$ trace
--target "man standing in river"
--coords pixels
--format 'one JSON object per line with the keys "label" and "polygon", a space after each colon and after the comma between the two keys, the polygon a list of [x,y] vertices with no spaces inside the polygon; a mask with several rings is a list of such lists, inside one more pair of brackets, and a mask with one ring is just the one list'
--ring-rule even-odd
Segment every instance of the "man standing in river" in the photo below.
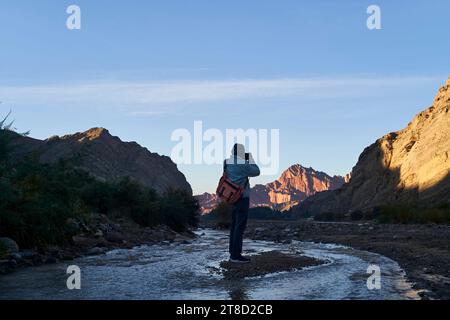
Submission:
{"label": "man standing in river", "polygon": [[255,163],[251,153],[245,153],[245,147],[241,144],[235,144],[232,150],[231,157],[225,160],[224,171],[232,182],[244,187],[244,191],[240,199],[232,205],[232,213],[230,229],[229,250],[231,262],[242,263],[246,263],[250,262],[250,258],[242,256],[242,251],[243,235],[246,228],[248,217],[250,190],[249,181],[249,177],[255,177],[260,175],[260,169]]}

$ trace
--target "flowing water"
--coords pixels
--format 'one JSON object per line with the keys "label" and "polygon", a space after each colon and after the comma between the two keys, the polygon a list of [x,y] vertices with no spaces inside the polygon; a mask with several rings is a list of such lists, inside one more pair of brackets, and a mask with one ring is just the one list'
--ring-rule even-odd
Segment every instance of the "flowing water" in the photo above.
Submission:
{"label": "flowing water", "polygon": [[[309,256],[324,260],[325,264],[296,271],[275,273],[263,276],[236,280],[224,279],[217,271],[220,262],[227,259],[228,236],[224,232],[209,230],[201,230],[196,233],[200,236],[190,243],[182,243],[138,247],[128,250],[123,249],[113,250],[103,255],[84,257],[65,263],[26,268],[9,275],[0,277],[0,299],[190,299],[414,299],[419,297],[406,280],[403,272],[396,262],[383,256],[342,246],[301,242],[293,242],[289,244],[280,244],[271,242],[248,240],[243,243],[247,254],[253,254],[266,251],[301,252]],[[81,270],[81,290],[68,290],[66,284],[67,277],[66,270],[69,265],[78,265]],[[381,269],[381,290],[368,290],[366,283],[368,276],[367,267],[372,264],[378,265]]]}

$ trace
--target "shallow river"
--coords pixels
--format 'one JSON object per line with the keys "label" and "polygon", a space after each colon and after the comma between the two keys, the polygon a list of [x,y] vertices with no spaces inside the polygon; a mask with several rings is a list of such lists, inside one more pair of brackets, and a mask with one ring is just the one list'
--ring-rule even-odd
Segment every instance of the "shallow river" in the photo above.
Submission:
{"label": "shallow river", "polygon": [[[262,241],[246,240],[243,246],[247,254],[276,250],[284,252],[302,252],[309,256],[326,260],[326,264],[297,271],[276,273],[264,276],[237,280],[226,280],[216,272],[220,262],[228,258],[227,250],[228,240],[227,234],[218,231],[201,230],[196,233],[200,236],[188,244],[173,244],[137,247],[130,250],[113,250],[103,255],[86,257],[65,263],[26,268],[12,274],[0,277],[0,299],[203,299],[412,299],[419,298],[405,279],[404,273],[395,261],[382,256],[341,246],[299,242],[284,244]],[[81,290],[68,290],[66,284],[67,277],[66,270],[69,265],[78,265],[81,270]],[[368,290],[366,283],[368,277],[367,266],[375,264],[381,268],[381,289]]]}

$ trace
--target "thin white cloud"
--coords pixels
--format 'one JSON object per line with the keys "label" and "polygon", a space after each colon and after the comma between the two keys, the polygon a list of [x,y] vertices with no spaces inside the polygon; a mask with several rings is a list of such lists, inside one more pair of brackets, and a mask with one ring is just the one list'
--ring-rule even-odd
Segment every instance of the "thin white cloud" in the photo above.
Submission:
{"label": "thin white cloud", "polygon": [[[0,86],[0,99],[12,105],[30,105],[104,107],[122,107],[130,109],[137,107],[139,111],[144,107],[152,107],[233,100],[279,97],[329,98],[345,96],[357,96],[375,93],[379,90],[388,90],[397,88],[401,86],[414,86],[439,81],[444,78],[430,77],[346,77],[344,78],[308,78],[227,80],[193,81],[151,82],[109,82],[101,81],[83,84],[46,85],[36,86]],[[150,110],[143,112],[159,112]]]}
{"label": "thin white cloud", "polygon": [[134,111],[127,113],[131,116],[155,116],[162,115],[166,114],[166,112],[158,111]]}

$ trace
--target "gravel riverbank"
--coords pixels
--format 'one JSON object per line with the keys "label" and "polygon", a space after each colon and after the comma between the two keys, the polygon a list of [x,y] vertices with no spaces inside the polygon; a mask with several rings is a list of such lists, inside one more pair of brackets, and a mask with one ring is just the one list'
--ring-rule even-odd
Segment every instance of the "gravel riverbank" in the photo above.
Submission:
{"label": "gravel riverbank", "polygon": [[444,225],[404,225],[343,222],[288,221],[262,221],[250,220],[245,236],[250,239],[283,242],[294,240],[341,244],[357,249],[369,251],[383,255],[397,261],[406,272],[409,280],[414,283],[414,289],[422,290],[421,295],[423,299],[450,299],[450,226]]}
{"label": "gravel riverbank", "polygon": [[190,231],[178,233],[165,226],[160,226],[153,228],[145,228],[140,226],[128,219],[124,219],[112,220],[104,215],[94,215],[89,223],[85,225],[78,222],[74,222],[75,226],[79,231],[72,239],[71,243],[57,246],[50,246],[43,248],[37,248],[21,249],[12,239],[6,238],[0,239],[5,246],[6,243],[8,253],[4,256],[0,258],[0,275],[10,273],[20,268],[45,264],[52,264],[64,261],[69,261],[82,256],[97,255],[102,254],[113,249],[130,249],[139,245],[168,244],[175,242],[185,243],[195,238],[195,234]]}

